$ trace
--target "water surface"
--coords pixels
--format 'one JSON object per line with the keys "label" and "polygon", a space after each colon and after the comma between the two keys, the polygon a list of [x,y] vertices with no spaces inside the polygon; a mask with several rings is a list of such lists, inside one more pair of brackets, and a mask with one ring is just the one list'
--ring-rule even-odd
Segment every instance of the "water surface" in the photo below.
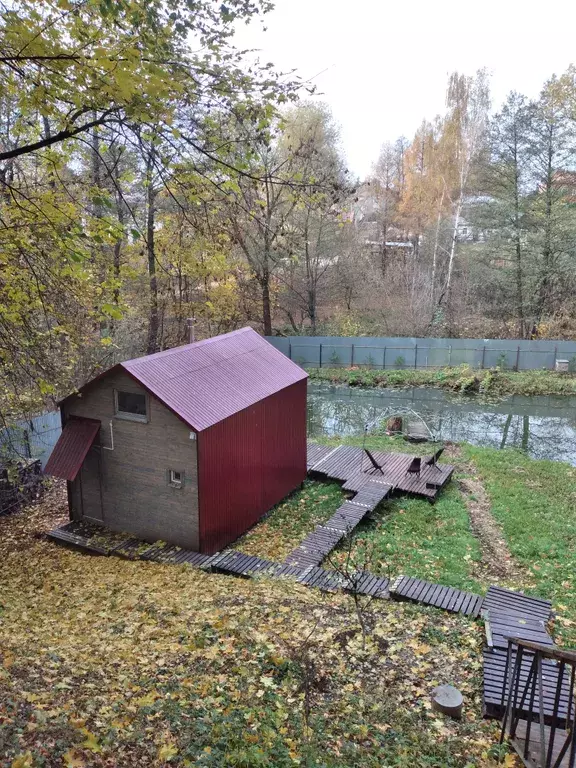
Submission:
{"label": "water surface", "polygon": [[[315,383],[308,385],[308,436],[362,436],[366,422],[376,423],[397,409],[417,426],[420,418],[439,440],[461,441],[499,448],[514,447],[525,450],[532,457],[566,461],[576,466],[576,396],[513,396],[494,402],[475,396],[461,396],[443,390],[430,388],[392,389],[364,389]],[[410,409],[418,415],[409,414]]]}

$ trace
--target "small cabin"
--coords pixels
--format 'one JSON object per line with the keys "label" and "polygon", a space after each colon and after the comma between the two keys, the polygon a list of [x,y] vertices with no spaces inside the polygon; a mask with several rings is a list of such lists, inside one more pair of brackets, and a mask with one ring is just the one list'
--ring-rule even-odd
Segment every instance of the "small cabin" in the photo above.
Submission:
{"label": "small cabin", "polygon": [[163,540],[190,550],[212,554],[239,537],[263,515],[304,481],[306,474],[306,373],[249,327],[219,336],[118,364],[92,380],[60,403],[63,431],[45,468],[46,473],[67,480],[70,519],[94,522],[148,541]]}

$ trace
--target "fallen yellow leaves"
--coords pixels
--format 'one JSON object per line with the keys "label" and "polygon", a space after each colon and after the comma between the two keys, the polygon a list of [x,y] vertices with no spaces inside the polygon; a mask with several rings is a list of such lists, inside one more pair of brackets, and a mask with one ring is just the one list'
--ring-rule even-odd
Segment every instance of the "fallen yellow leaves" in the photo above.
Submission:
{"label": "fallen yellow leaves", "polygon": [[[236,579],[190,569],[110,558],[92,558],[31,537],[26,548],[14,547],[2,561],[3,591],[0,634],[5,676],[0,678],[0,709],[11,768],[36,768],[35,762],[55,768],[140,768],[145,765],[211,766],[244,765],[284,768],[305,762],[310,751],[320,760],[340,766],[380,766],[400,755],[429,755],[431,764],[462,768],[469,759],[478,759],[491,743],[494,726],[483,721],[480,703],[480,630],[468,620],[408,605],[376,600],[369,611],[369,633],[364,643],[349,596],[325,595],[292,582]],[[453,724],[428,711],[431,688],[447,681],[466,691],[465,721]]]}

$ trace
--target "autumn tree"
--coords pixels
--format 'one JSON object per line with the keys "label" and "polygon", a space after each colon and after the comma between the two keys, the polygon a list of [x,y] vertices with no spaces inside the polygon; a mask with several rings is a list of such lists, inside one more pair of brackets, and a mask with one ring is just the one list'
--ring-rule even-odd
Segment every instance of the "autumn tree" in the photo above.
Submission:
{"label": "autumn tree", "polygon": [[[230,43],[235,24],[257,17],[271,7],[267,0],[232,0],[224,6],[205,0],[191,4],[183,0],[138,2],[99,0],[19,0],[4,4],[0,33],[0,83],[3,112],[0,117],[0,303],[1,373],[6,394],[1,410],[19,414],[80,382],[109,359],[118,325],[128,294],[121,282],[126,278],[134,289],[138,283],[125,269],[147,270],[147,341],[142,351],[156,351],[161,339],[158,277],[161,267],[156,245],[161,213],[170,215],[175,171],[186,163],[186,182],[202,187],[208,178],[215,186],[245,172],[241,148],[236,148],[233,165],[220,129],[220,119],[265,131],[277,98],[288,100],[295,94],[297,84],[284,78],[281,84],[268,65],[244,67],[242,54]],[[145,244],[146,260],[139,258],[141,243]]]}
{"label": "autumn tree", "polygon": [[490,103],[486,71],[480,70],[475,77],[465,76],[456,72],[451,75],[447,93],[447,105],[448,111],[443,123],[439,146],[439,153],[450,158],[447,168],[452,167],[452,172],[446,181],[452,208],[452,235],[449,250],[445,277],[437,301],[438,309],[450,303],[459,226],[466,195],[470,193],[470,184],[474,169],[474,165],[482,151]]}

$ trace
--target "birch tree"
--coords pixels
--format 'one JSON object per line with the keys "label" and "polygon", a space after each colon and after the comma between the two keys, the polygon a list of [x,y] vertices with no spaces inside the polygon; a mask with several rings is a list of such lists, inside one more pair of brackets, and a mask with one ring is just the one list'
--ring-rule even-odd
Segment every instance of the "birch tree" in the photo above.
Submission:
{"label": "birch tree", "polygon": [[445,119],[440,144],[440,152],[450,157],[453,165],[454,179],[453,184],[446,180],[452,207],[453,225],[445,280],[437,302],[439,308],[450,301],[459,228],[465,196],[468,192],[474,164],[483,146],[490,103],[488,82],[486,72],[480,69],[474,78],[456,73],[451,74],[447,94],[447,103],[448,113]]}

